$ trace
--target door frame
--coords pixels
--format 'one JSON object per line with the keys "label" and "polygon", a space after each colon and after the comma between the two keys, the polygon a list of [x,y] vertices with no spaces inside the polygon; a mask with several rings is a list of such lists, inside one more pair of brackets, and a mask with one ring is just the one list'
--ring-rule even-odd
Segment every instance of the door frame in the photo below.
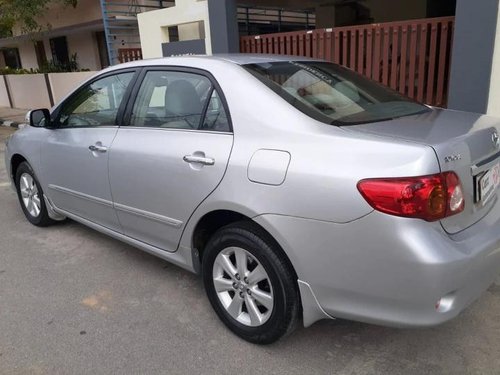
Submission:
{"label": "door frame", "polygon": [[[117,115],[115,119],[115,126],[121,126],[123,120],[123,116],[133,88],[134,88],[142,70],[142,67],[131,67],[127,68],[119,69],[97,75],[86,81],[73,91],[64,99],[57,106],[51,113],[51,123],[55,124],[55,121],[59,116],[61,110],[67,102],[80,92],[87,86],[101,79],[111,76],[133,72],[134,74],[124,94],[124,97],[118,109]],[[96,126],[79,126],[79,128],[93,128]],[[49,128],[55,129],[59,129],[58,125],[53,125]]]}
{"label": "door frame", "polygon": [[[206,77],[211,83],[218,94],[225,110],[230,130],[226,132],[218,131],[215,133],[234,133],[233,128],[233,124],[228,104],[222,88],[214,77],[209,71],[202,69],[183,66],[165,65],[153,65],[143,67],[137,76],[137,78],[131,86],[132,88],[130,94],[127,98],[127,104],[124,110],[122,119],[120,126],[133,128],[130,123],[133,109],[140,89],[147,73],[153,71],[175,72],[196,74]],[[196,129],[182,129],[182,131],[198,131],[207,133],[211,131]],[[205,118],[208,109],[208,105],[205,105],[201,119]],[[165,128],[165,130],[178,130],[180,129],[175,129]],[[148,127],[139,127],[142,129],[148,129]],[[159,128],[150,128],[154,130]]]}

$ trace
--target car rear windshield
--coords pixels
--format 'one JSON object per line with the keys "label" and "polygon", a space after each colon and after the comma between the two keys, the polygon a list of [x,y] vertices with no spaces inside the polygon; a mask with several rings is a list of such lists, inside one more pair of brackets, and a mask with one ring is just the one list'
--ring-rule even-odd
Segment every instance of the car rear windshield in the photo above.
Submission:
{"label": "car rear windshield", "polygon": [[427,107],[403,96],[398,93],[347,69],[331,63],[319,62],[287,61],[289,62],[269,62],[243,65],[246,69],[289,103],[309,116],[322,122],[341,126],[382,121],[418,114],[428,111]]}

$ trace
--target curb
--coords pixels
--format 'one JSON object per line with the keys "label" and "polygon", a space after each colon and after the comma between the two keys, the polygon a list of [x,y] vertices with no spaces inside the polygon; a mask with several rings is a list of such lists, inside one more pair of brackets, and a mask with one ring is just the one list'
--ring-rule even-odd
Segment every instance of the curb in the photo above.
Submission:
{"label": "curb", "polygon": [[17,122],[10,120],[5,120],[0,118],[0,126],[11,127],[18,129],[21,124]]}

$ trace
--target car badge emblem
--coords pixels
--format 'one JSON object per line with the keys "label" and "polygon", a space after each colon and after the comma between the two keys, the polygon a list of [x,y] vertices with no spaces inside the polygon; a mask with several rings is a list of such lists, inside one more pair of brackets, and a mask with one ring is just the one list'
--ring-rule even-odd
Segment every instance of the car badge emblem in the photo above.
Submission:
{"label": "car badge emblem", "polygon": [[461,154],[458,154],[454,155],[446,156],[444,159],[446,163],[457,161],[461,160],[462,158]]}
{"label": "car badge emblem", "polygon": [[496,148],[500,148],[500,138],[497,132],[495,131],[492,135],[492,137],[491,138],[493,143]]}

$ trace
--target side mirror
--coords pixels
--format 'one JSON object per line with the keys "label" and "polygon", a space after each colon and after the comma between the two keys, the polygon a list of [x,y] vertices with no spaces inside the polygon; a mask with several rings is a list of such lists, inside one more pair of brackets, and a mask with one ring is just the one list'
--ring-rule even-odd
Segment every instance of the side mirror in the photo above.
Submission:
{"label": "side mirror", "polygon": [[35,127],[50,127],[51,120],[50,117],[50,113],[48,109],[37,109],[31,111],[27,113],[27,118],[29,118],[29,125]]}

